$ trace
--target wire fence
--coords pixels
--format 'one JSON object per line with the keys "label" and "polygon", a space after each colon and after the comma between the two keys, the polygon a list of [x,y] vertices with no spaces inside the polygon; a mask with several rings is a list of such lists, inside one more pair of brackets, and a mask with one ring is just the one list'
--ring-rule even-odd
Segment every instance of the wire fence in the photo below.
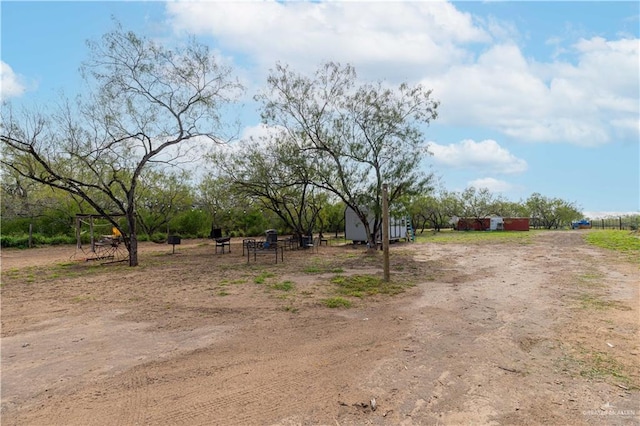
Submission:
{"label": "wire fence", "polygon": [[591,220],[591,225],[593,229],[606,229],[629,230],[638,230],[640,226],[640,216],[627,216],[625,217],[607,218],[595,219]]}

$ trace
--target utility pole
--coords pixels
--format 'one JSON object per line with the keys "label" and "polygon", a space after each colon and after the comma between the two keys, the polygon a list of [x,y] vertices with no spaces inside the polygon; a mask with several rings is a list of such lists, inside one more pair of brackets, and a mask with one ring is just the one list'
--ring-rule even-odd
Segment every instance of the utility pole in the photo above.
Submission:
{"label": "utility pole", "polygon": [[382,234],[383,256],[384,282],[390,282],[389,241],[389,232],[390,224],[389,217],[388,194],[388,188],[387,184],[382,184]]}

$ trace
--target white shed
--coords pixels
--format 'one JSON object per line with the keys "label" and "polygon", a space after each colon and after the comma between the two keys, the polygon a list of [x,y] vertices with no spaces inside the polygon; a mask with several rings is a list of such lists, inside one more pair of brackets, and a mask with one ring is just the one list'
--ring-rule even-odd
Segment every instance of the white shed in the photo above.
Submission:
{"label": "white shed", "polygon": [[[368,239],[366,234],[365,227],[361,220],[352,208],[347,207],[345,211],[345,239],[355,242],[360,242],[365,243]],[[403,218],[390,218],[389,237],[389,241],[397,241],[403,238],[407,238],[407,221]],[[368,215],[370,229],[373,229],[375,217],[372,213]],[[375,240],[381,240],[380,236]]]}
{"label": "white shed", "polygon": [[496,216],[492,216],[494,217],[490,217],[490,230],[504,230],[504,220],[502,217]]}

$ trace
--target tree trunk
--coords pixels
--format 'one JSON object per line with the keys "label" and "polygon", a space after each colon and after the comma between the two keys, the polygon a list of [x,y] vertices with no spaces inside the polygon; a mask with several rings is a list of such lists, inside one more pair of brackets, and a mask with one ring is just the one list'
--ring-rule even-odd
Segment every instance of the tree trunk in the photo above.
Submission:
{"label": "tree trunk", "polygon": [[137,235],[133,232],[131,235],[130,233],[129,255],[129,266],[138,266],[137,240]]}
{"label": "tree trunk", "polygon": [[138,252],[136,223],[136,219],[135,214],[131,209],[127,213],[127,220],[129,228],[129,241],[127,245],[129,252],[129,266],[133,267],[138,265]]}
{"label": "tree trunk", "polygon": [[367,237],[367,245],[368,251],[373,252],[376,250],[376,245],[375,236],[372,231],[370,227],[367,218],[367,220],[363,221],[363,223]]}

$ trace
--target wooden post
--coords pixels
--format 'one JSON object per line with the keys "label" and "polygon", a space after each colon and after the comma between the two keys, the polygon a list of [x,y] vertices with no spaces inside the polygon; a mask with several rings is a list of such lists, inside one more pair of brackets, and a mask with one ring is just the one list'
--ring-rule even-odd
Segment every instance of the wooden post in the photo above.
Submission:
{"label": "wooden post", "polygon": [[382,189],[382,234],[383,256],[384,260],[383,264],[384,272],[384,282],[390,282],[389,259],[389,230],[390,224],[389,217],[388,194],[388,188],[387,184],[383,184]]}
{"label": "wooden post", "polygon": [[34,223],[30,222],[29,227],[28,246],[28,248],[33,248],[33,224]]}

